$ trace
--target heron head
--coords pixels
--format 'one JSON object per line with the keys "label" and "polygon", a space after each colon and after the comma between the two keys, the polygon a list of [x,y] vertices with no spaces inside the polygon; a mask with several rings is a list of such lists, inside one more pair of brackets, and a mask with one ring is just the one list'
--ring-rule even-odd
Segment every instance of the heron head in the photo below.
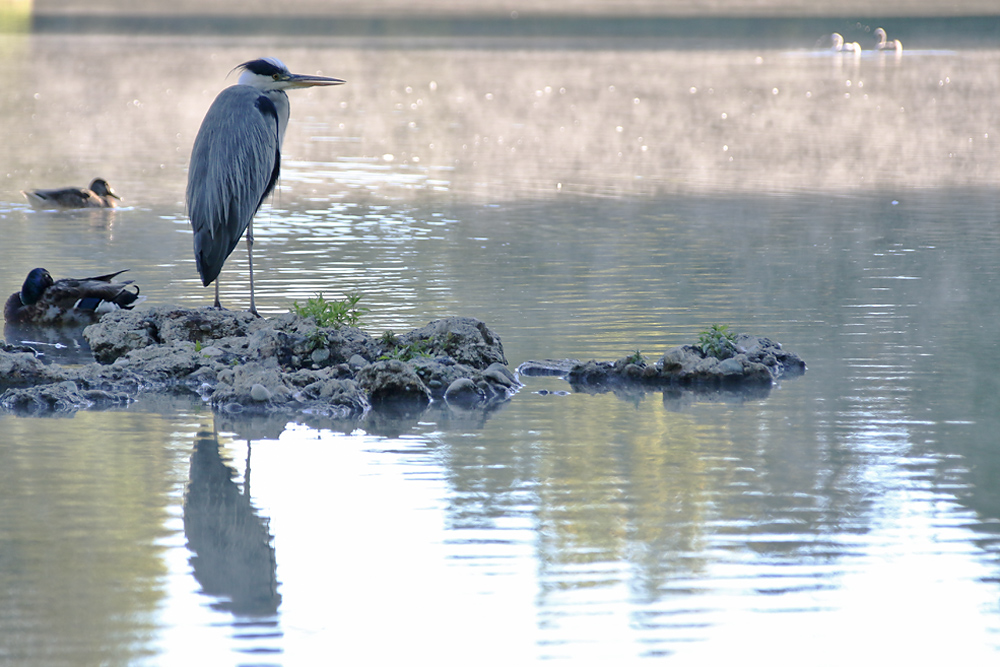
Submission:
{"label": "heron head", "polygon": [[275,58],[268,57],[245,62],[234,68],[240,70],[239,84],[252,86],[262,90],[282,90],[315,86],[326,86],[344,84],[344,80],[325,76],[292,74],[281,61]]}
{"label": "heron head", "polygon": [[29,273],[22,286],[20,293],[20,298],[23,305],[33,305],[41,298],[46,289],[54,284],[52,277],[46,269],[42,268],[35,268]]}

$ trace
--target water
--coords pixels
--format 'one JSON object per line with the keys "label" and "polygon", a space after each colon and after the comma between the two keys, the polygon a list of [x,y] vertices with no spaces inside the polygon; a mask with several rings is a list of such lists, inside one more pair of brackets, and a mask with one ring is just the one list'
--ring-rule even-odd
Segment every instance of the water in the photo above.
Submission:
{"label": "water", "polygon": [[[0,185],[0,283],[12,292],[35,265],[61,277],[127,268],[152,303],[206,304],[213,296],[196,279],[182,199],[190,146],[202,116],[233,65],[264,53],[278,55],[294,70],[344,77],[348,85],[293,94],[281,187],[255,225],[259,309],[275,314],[314,294],[364,293],[368,332],[404,331],[448,314],[478,316],[501,335],[511,367],[528,359],[570,357],[612,359],[640,351],[651,359],[716,323],[772,338],[804,357],[810,370],[761,396],[573,393],[558,379],[532,379],[509,403],[484,415],[441,408],[406,417],[372,414],[354,422],[223,419],[191,396],[147,397],[123,410],[44,418],[0,415],[0,576],[6,595],[0,618],[0,655],[7,664],[303,664],[325,659],[376,665],[433,654],[439,664],[515,664],[550,659],[619,664],[659,658],[699,665],[763,655],[776,664],[887,660],[902,664],[990,664],[1000,646],[996,377],[997,244],[996,49],[908,50],[901,61],[867,53],[860,61],[807,50],[672,48],[668,45],[495,42],[468,48],[431,40],[412,48],[366,40],[38,35],[3,37],[0,75],[33,77],[26,87],[9,87],[0,108],[8,129]],[[86,183],[100,174],[127,200],[121,211],[50,214],[28,210],[19,189]],[[222,271],[223,303],[247,306],[245,250],[239,248]]]}

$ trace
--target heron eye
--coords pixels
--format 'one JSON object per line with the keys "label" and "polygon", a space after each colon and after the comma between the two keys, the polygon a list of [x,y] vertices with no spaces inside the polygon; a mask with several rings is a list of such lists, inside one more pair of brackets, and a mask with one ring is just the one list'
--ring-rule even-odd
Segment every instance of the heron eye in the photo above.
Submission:
{"label": "heron eye", "polygon": [[276,81],[280,80],[280,74],[276,73],[272,75],[272,79]]}

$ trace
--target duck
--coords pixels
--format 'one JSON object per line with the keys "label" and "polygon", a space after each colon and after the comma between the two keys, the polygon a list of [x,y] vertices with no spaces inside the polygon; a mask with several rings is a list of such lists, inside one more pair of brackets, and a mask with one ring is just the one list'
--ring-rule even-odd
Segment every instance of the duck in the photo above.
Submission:
{"label": "duck", "polygon": [[122,201],[121,197],[114,191],[104,178],[95,178],[90,184],[89,188],[79,188],[73,187],[27,191],[21,191],[33,208],[42,210],[96,208],[114,208],[116,204],[115,200]]}
{"label": "duck", "polygon": [[851,52],[858,56],[861,54],[861,48],[858,42],[845,43],[844,37],[839,33],[835,32],[831,34],[832,46],[832,50],[835,52]]}
{"label": "duck", "polygon": [[114,281],[116,277],[128,269],[105,275],[78,279],[66,278],[55,281],[45,268],[34,268],[27,276],[20,290],[10,295],[4,307],[4,318],[10,324],[89,324],[98,321],[103,314],[122,309],[131,309],[146,299],[140,295],[138,286],[132,285],[133,281]]}
{"label": "duck", "polygon": [[875,48],[878,51],[893,50],[897,53],[902,53],[902,45],[900,40],[896,39],[889,41],[886,32],[883,28],[879,27],[874,31],[874,35],[878,40]]}

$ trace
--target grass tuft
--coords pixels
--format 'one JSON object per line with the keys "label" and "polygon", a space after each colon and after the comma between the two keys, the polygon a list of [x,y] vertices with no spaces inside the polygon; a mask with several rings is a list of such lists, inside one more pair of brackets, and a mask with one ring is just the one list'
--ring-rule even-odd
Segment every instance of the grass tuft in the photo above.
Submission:
{"label": "grass tuft", "polygon": [[357,326],[360,322],[363,315],[367,313],[370,309],[358,305],[362,295],[355,293],[347,294],[344,299],[337,301],[329,301],[324,298],[321,292],[314,297],[308,299],[305,304],[301,305],[297,302],[293,302],[292,311],[298,315],[307,318],[312,317],[319,327],[334,327],[342,325]]}

